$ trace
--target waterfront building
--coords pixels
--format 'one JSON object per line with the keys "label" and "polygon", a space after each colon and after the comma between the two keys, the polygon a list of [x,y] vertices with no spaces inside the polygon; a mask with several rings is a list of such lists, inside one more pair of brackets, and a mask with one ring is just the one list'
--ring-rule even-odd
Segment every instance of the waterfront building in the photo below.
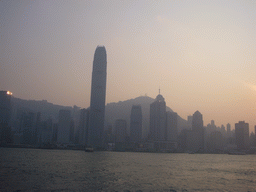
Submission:
{"label": "waterfront building", "polygon": [[32,145],[36,143],[37,138],[35,126],[35,113],[33,112],[25,112],[22,114],[21,121],[21,127],[23,135],[22,143]]}
{"label": "waterfront building", "polygon": [[120,119],[119,119],[115,121],[115,131],[116,143],[124,143],[126,142],[127,132],[127,124],[126,120]]}
{"label": "waterfront building", "polygon": [[133,142],[140,142],[142,138],[142,110],[140,105],[133,105],[131,110],[130,123],[130,141]]}
{"label": "waterfront building", "polygon": [[192,127],[192,122],[193,116],[190,115],[188,116],[187,117],[188,129],[191,129]]}
{"label": "waterfront building", "polygon": [[187,136],[187,146],[188,150],[193,151],[193,152],[200,151],[204,150],[204,132],[203,121],[202,114],[198,111],[197,111],[193,114],[192,125],[192,129]]}
{"label": "waterfront building", "polygon": [[[173,150],[177,148],[177,142],[170,139],[173,137],[176,137],[176,124],[175,115],[174,113],[172,118],[170,114],[167,115],[166,110],[166,105],[164,97],[160,94],[160,90],[159,93],[156,98],[154,102],[150,105],[150,127],[149,142],[152,148],[152,150],[161,151],[169,151]],[[166,130],[170,128],[172,128],[170,127],[175,128],[172,130]],[[170,131],[173,131],[174,135],[170,135],[173,133]],[[167,121],[167,117],[169,118]]]}
{"label": "waterfront building", "polygon": [[249,147],[249,124],[244,121],[239,121],[239,122],[235,124],[235,128],[236,144],[238,149],[241,150],[248,149]]}
{"label": "waterfront building", "polygon": [[165,141],[166,139],[166,105],[164,97],[159,93],[156,98],[154,102],[151,104],[150,105],[150,140],[155,141]]}
{"label": "waterfront building", "polygon": [[105,113],[105,108],[106,88],[107,66],[107,59],[106,50],[104,46],[98,46],[95,51],[93,65],[92,79],[91,86],[91,90],[90,111],[89,120],[88,139],[88,143],[87,141],[88,146],[95,148],[102,148],[103,144],[104,119]]}
{"label": "waterfront building", "polygon": [[12,93],[9,91],[0,91],[0,123],[2,124],[6,124],[7,126],[10,125],[11,113],[11,101]]}
{"label": "waterfront building", "polygon": [[41,122],[41,131],[40,144],[50,144],[52,143],[52,139],[53,133],[52,135],[53,131],[52,133],[53,129],[52,130],[53,126],[53,122],[51,118],[48,119],[48,120]]}
{"label": "waterfront building", "polygon": [[70,134],[71,118],[71,111],[69,110],[60,110],[59,113],[58,131],[57,138],[57,142],[61,144],[66,144],[70,143]]}
{"label": "waterfront building", "polygon": [[87,142],[88,131],[89,121],[89,110],[87,109],[81,109],[80,111],[80,115],[78,131],[78,143],[82,145],[85,145]]}
{"label": "waterfront building", "polygon": [[170,141],[177,141],[178,133],[178,117],[177,113],[173,112],[168,112],[170,111],[166,112],[167,123],[166,127],[167,125],[167,132],[166,130],[167,134],[167,140]]}
{"label": "waterfront building", "polygon": [[231,126],[228,122],[227,127],[227,137],[231,137]]}

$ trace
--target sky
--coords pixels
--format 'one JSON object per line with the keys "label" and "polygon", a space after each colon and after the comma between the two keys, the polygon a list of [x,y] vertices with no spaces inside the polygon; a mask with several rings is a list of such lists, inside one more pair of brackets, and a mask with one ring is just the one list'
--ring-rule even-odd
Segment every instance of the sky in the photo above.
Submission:
{"label": "sky", "polygon": [[188,1],[168,0],[155,1],[141,0],[116,0],[70,1],[66,0],[46,1],[13,1],[1,0],[0,5],[0,48],[0,90],[8,90],[13,92],[13,96],[21,99],[44,100],[55,104],[69,106],[89,107],[90,102],[91,79],[93,58],[95,50],[98,45],[104,45],[107,52],[107,80],[106,103],[122,101],[146,95],[153,98],[157,96],[160,89],[167,105],[185,119],[197,110],[202,113],[205,126],[213,119],[218,127],[230,123],[232,130],[238,121],[244,121],[249,123],[250,131],[254,130],[256,123],[256,1],[252,0],[231,1],[223,0],[192,0]]}

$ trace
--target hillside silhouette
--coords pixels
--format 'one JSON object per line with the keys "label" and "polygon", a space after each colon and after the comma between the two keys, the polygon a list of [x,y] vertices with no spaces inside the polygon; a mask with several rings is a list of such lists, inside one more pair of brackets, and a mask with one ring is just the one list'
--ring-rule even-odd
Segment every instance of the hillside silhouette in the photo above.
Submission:
{"label": "hillside silhouette", "polygon": [[[141,105],[142,111],[143,120],[142,124],[143,130],[143,137],[146,137],[148,133],[149,129],[149,124],[150,118],[149,120],[150,112],[150,104],[154,102],[156,100],[152,98],[147,96],[141,96],[136,98],[124,101],[120,101],[115,103],[109,103],[106,105],[105,112],[105,121],[110,124],[114,127],[115,120],[119,119],[123,119],[127,121],[127,131],[129,136],[130,117],[132,105]],[[178,116],[178,130],[180,130],[186,127],[187,127],[187,121]],[[169,111],[173,112],[173,111],[170,107],[166,107],[166,110]]]}
{"label": "hillside silhouette", "polygon": [[[111,124],[114,131],[114,124],[117,119],[123,119],[127,121],[127,132],[129,136],[130,116],[132,105],[141,105],[142,109],[143,120],[142,124],[143,130],[143,137],[147,136],[149,129],[149,121],[150,104],[156,100],[147,96],[141,96],[136,98],[123,101],[115,102],[107,104],[105,110],[105,121],[107,125]],[[80,108],[76,106],[73,107],[69,106],[65,106],[57,105],[50,103],[45,100],[26,100],[13,97],[11,101],[12,101],[12,116],[13,121],[16,117],[17,110],[37,112],[41,112],[41,117],[43,121],[50,117],[56,122],[58,121],[59,110],[64,109],[71,110],[74,120],[79,120],[79,113],[78,111]],[[187,127],[187,121],[178,116],[178,130],[180,130]],[[166,107],[166,110],[173,112],[173,111],[170,107]]]}

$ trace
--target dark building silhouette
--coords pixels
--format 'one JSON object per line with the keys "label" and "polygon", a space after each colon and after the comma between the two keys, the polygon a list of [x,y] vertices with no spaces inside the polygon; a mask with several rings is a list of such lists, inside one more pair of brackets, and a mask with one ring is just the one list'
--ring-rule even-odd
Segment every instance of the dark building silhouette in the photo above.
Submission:
{"label": "dark building silhouette", "polygon": [[158,94],[155,100],[151,105],[150,103],[150,133],[149,138],[150,148],[157,151],[168,151],[173,150],[177,148],[177,141],[171,140],[176,137],[177,129],[177,118],[176,113],[172,113],[166,112],[166,104],[164,98],[160,93],[160,89]]}
{"label": "dark building silhouette", "polygon": [[71,111],[69,110],[60,110],[59,113],[59,120],[58,127],[57,142],[62,144],[66,144],[70,143],[70,134],[71,118]]}
{"label": "dark building silhouette", "polygon": [[227,127],[227,137],[231,137],[231,126],[228,122]]}
{"label": "dark building silhouette", "polygon": [[248,149],[249,147],[249,124],[244,121],[238,121],[240,122],[235,124],[235,128],[236,144],[238,149],[241,150]]}
{"label": "dark building silhouette", "polygon": [[88,140],[88,146],[96,148],[101,148],[103,145],[103,138],[104,124],[105,108],[106,88],[107,66],[107,58],[106,51],[105,47],[98,46],[95,51],[93,65],[92,79],[91,86],[91,90],[90,111],[89,121]]}
{"label": "dark building silhouette", "polygon": [[207,147],[208,151],[214,152],[223,151],[223,148],[224,146],[222,133],[219,131],[214,131],[210,133],[207,140]]}
{"label": "dark building silhouette", "polygon": [[140,105],[133,105],[131,110],[130,123],[130,141],[133,142],[140,142],[142,138],[142,110]]}
{"label": "dark building silhouette", "polygon": [[10,125],[11,113],[11,101],[12,93],[9,91],[0,91],[0,123]]}
{"label": "dark building silhouette", "polygon": [[89,119],[89,110],[87,109],[81,109],[80,112],[80,117],[79,121],[78,134],[77,132],[78,136],[77,136],[78,138],[78,143],[82,145],[85,145],[87,142],[88,133]]}
{"label": "dark building silhouette", "polygon": [[10,125],[11,115],[11,99],[12,93],[9,91],[0,91],[0,146],[2,142],[5,143],[13,143],[12,132]]}
{"label": "dark building silhouette", "polygon": [[52,138],[52,143],[56,143],[57,142],[58,128],[58,123],[54,123],[53,125]]}
{"label": "dark building silhouette", "polygon": [[204,150],[204,132],[203,121],[202,114],[198,111],[197,111],[193,114],[192,125],[192,130],[187,132],[187,149],[194,152],[200,151]]}
{"label": "dark building silhouette", "polygon": [[115,149],[118,151],[124,151],[126,147],[127,143],[127,124],[126,120],[120,119],[119,119],[115,121]]}
{"label": "dark building silhouette", "polygon": [[254,132],[255,136],[254,141],[256,147],[256,124],[254,128],[255,129]]}
{"label": "dark building silhouette", "polygon": [[35,144],[36,137],[35,133],[35,113],[31,112],[26,113],[24,112],[22,116],[21,122],[22,120],[21,127],[22,125],[23,138],[22,142],[23,144],[27,144],[31,145]]}
{"label": "dark building silhouette", "polygon": [[167,120],[167,128],[166,132],[167,140],[170,141],[177,141],[178,135],[178,117],[177,113],[173,112],[168,112],[170,111],[166,112],[167,118],[166,116]]}
{"label": "dark building silhouette", "polygon": [[69,137],[69,141],[72,143],[74,143],[74,139],[75,139],[74,135],[75,127],[75,123],[73,119],[71,119],[70,126],[69,132],[70,130]]}
{"label": "dark building silhouette", "polygon": [[48,120],[41,122],[41,129],[40,140],[40,144],[48,144],[52,143],[52,137],[53,133],[52,135],[53,131],[52,133],[53,129],[53,122],[51,118],[48,119]]}
{"label": "dark building silhouette", "polygon": [[120,119],[119,119],[115,121],[115,131],[116,143],[124,143],[126,142],[127,132],[127,124],[126,120]]}
{"label": "dark building silhouette", "polygon": [[153,141],[165,141],[166,139],[166,104],[163,96],[159,94],[156,98],[155,101],[151,104],[150,105],[150,139]]}

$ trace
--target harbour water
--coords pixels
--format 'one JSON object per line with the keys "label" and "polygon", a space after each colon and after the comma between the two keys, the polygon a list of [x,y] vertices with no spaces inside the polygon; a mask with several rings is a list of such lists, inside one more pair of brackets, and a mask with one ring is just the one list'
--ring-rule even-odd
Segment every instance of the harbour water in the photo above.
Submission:
{"label": "harbour water", "polygon": [[0,148],[0,191],[237,191],[241,192],[246,191],[256,191],[256,155],[238,155],[216,154],[185,154],[163,153],[147,153],[125,152],[99,152],[87,153],[83,151],[67,150],[24,149],[8,148]]}

